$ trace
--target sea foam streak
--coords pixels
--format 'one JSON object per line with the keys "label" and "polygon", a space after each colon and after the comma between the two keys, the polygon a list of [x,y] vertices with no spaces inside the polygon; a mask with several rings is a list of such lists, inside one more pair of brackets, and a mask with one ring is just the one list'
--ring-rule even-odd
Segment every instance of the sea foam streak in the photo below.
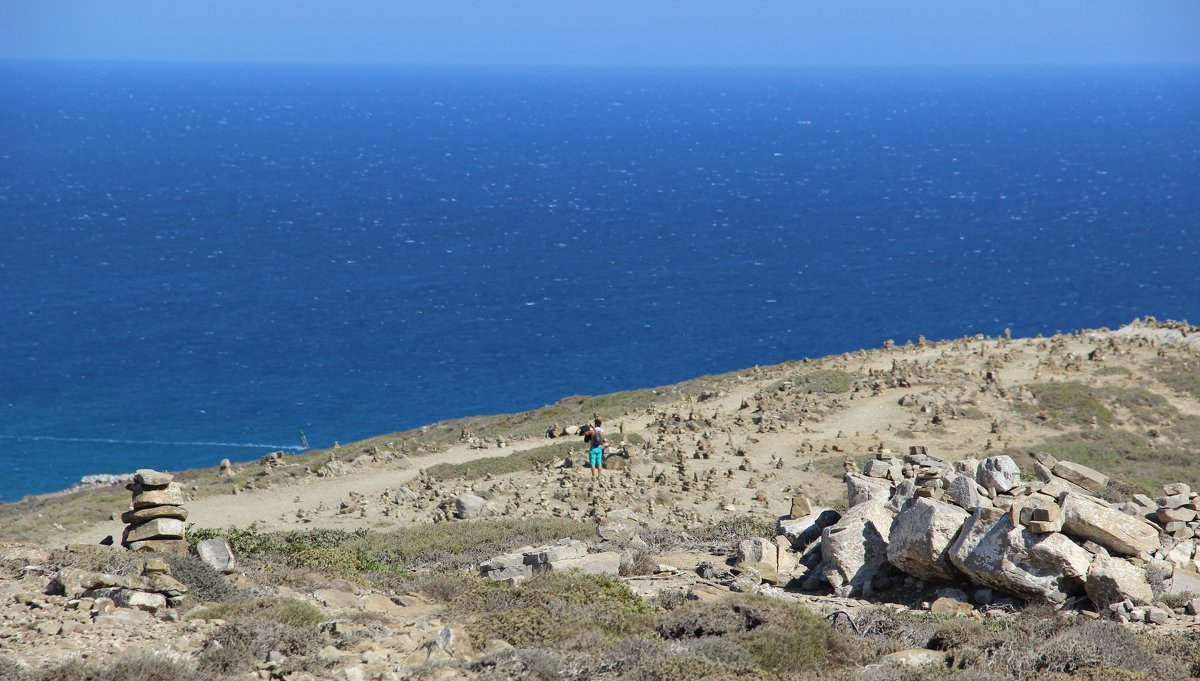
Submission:
{"label": "sea foam streak", "polygon": [[36,441],[88,442],[93,443],[147,445],[174,446],[209,446],[259,448],[278,450],[302,451],[303,447],[260,443],[246,443],[203,441],[172,441],[134,440],[99,438],[81,438],[33,435],[14,435],[0,434],[0,439]]}

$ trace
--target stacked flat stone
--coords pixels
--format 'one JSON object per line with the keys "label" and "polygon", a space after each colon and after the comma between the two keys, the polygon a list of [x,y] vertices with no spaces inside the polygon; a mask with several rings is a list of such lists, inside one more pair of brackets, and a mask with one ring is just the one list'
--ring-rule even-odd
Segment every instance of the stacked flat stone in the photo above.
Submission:
{"label": "stacked flat stone", "polygon": [[173,482],[173,475],[149,469],[140,469],[135,473],[133,482],[126,486],[132,493],[132,509],[122,514],[122,522],[127,524],[120,543],[131,550],[141,550],[183,553],[187,551],[184,522],[188,514],[183,505],[183,492],[177,483]]}
{"label": "stacked flat stone", "polygon": [[585,574],[609,575],[614,576],[619,573],[621,554],[613,551],[589,554],[584,543],[577,540],[563,540],[555,544],[538,547],[525,547],[509,554],[498,556],[480,565],[480,575],[493,580],[518,582],[536,575],[555,570],[578,570]]}
{"label": "stacked flat stone", "polygon": [[69,599],[89,599],[93,604],[106,603],[110,606],[142,609],[153,613],[168,605],[176,607],[184,605],[188,588],[170,575],[170,566],[160,558],[152,558],[144,564],[141,576],[117,575],[82,570],[74,568],[63,568],[55,575],[50,590],[64,594]]}
{"label": "stacked flat stone", "polygon": [[1192,539],[1200,534],[1200,495],[1193,491],[1185,483],[1174,483],[1163,486],[1164,496],[1158,498],[1156,503],[1155,520],[1163,527],[1165,532],[1174,538],[1183,540]]}

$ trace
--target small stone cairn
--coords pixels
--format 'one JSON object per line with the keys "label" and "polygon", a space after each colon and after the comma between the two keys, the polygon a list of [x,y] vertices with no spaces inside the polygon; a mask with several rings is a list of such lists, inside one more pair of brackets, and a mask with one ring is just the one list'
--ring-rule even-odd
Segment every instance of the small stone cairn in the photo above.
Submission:
{"label": "small stone cairn", "polygon": [[183,493],[171,474],[148,469],[139,469],[135,473],[133,482],[125,486],[132,492],[132,509],[122,514],[121,520],[127,524],[122,536],[121,545],[133,551],[141,550],[186,553],[185,523],[188,514],[183,505]]}

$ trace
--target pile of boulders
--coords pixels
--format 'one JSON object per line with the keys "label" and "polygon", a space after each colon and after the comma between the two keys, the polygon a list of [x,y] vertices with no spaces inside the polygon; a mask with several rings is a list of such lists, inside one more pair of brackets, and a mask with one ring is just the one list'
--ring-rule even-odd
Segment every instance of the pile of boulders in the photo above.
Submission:
{"label": "pile of boulders", "polygon": [[187,587],[171,576],[168,564],[159,557],[146,561],[140,576],[118,575],[87,571],[74,568],[62,568],[52,580],[50,592],[61,594],[69,599],[82,601],[81,609],[105,611],[105,607],[119,607],[134,608],[154,613],[168,605],[177,606],[184,605]]}
{"label": "pile of boulders", "polygon": [[516,582],[551,571],[577,570],[583,573],[616,576],[619,572],[622,554],[612,551],[588,554],[587,545],[580,541],[567,539],[550,545],[538,547],[523,547],[513,552],[492,558],[479,566],[480,575],[491,580]]}
{"label": "pile of boulders", "polygon": [[120,544],[131,550],[161,551],[183,554],[187,552],[184,523],[188,514],[183,505],[183,492],[171,474],[148,469],[141,469],[135,472],[133,482],[125,486],[132,492],[132,509],[122,514],[121,519],[126,524]]}
{"label": "pile of boulders", "polygon": [[839,596],[867,596],[895,585],[897,577],[916,587],[968,583],[1023,599],[1062,605],[1092,605],[1121,619],[1161,620],[1167,611],[1156,606],[1166,595],[1200,595],[1200,564],[1196,536],[1200,534],[1200,496],[1183,483],[1164,485],[1164,495],[1155,501],[1141,494],[1117,504],[1105,500],[1112,488],[1107,477],[1091,468],[1040,454],[1032,467],[1035,479],[1024,479],[1017,464],[1007,455],[949,463],[915,447],[901,458],[884,449],[859,472],[847,472],[848,508],[844,513],[801,505],[778,523],[778,534],[786,543],[742,547],[747,559],[770,563],[770,549],[775,548],[775,567],[801,576],[806,589],[832,588]]}

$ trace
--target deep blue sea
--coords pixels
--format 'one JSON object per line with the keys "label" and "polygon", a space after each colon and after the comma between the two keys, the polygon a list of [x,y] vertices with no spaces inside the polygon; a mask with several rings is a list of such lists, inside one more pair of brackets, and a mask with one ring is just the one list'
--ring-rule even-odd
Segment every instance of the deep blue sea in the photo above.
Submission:
{"label": "deep blue sea", "polygon": [[525,71],[0,62],[0,501],[67,487],[86,474],[215,465],[222,457],[245,460],[296,442],[301,428],[315,447],[416,426],[444,418],[538,407],[564,396],[666,384],[699,375],[913,339],[1002,333],[1025,335],[1122,324],[1139,315],[1200,319],[1200,69],[769,71]]}

